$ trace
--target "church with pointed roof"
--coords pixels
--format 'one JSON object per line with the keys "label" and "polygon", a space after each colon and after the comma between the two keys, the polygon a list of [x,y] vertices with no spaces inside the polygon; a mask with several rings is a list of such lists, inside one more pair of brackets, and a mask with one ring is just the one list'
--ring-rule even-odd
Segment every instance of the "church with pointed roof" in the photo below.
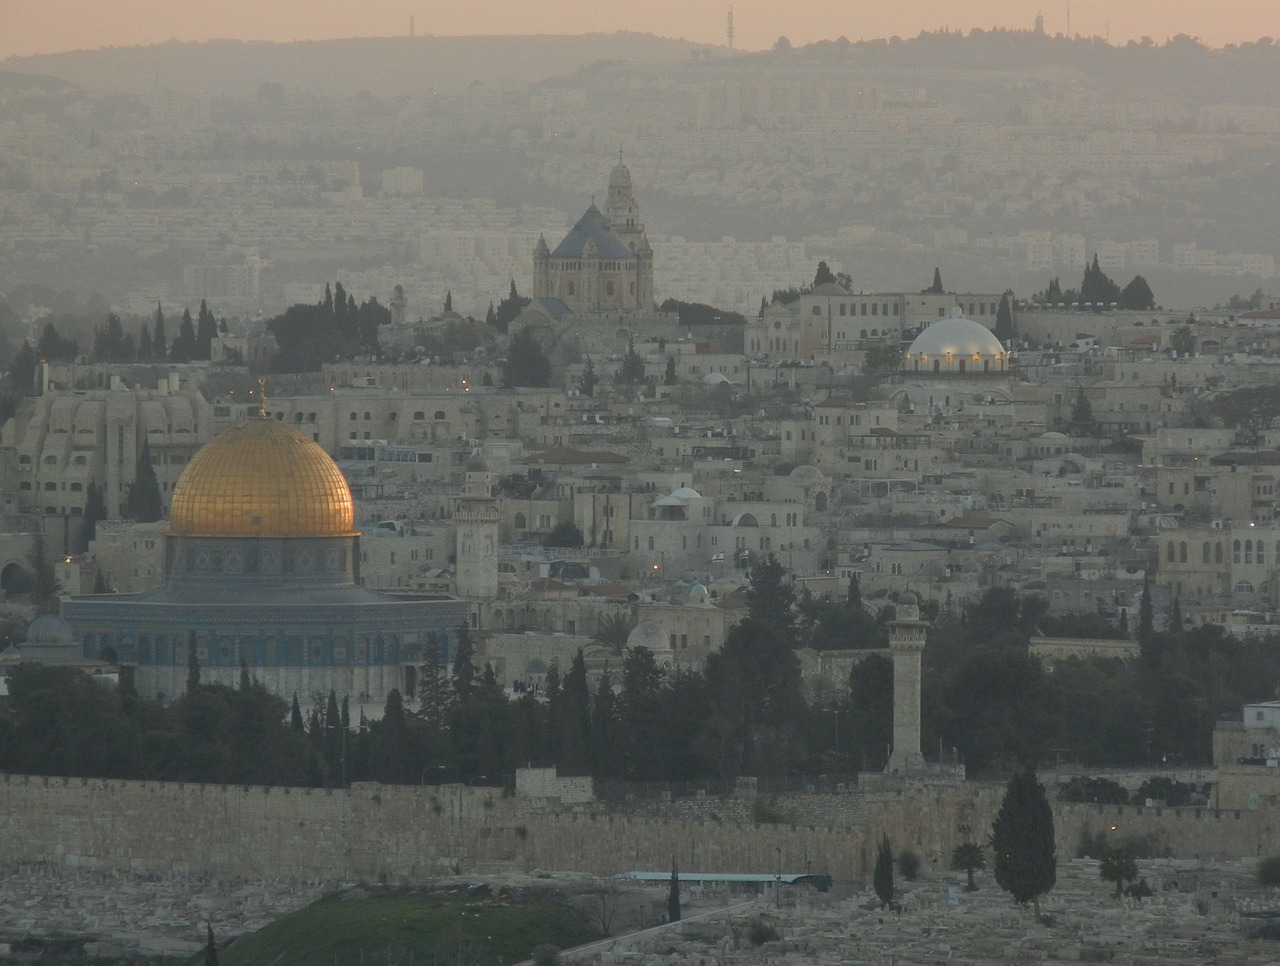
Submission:
{"label": "church with pointed roof", "polygon": [[632,186],[631,174],[620,157],[609,178],[607,199],[603,211],[593,201],[587,210],[553,251],[541,236],[534,251],[533,296],[535,300],[550,299],[559,300],[573,313],[583,315],[651,310],[653,305],[653,251],[647,239]]}

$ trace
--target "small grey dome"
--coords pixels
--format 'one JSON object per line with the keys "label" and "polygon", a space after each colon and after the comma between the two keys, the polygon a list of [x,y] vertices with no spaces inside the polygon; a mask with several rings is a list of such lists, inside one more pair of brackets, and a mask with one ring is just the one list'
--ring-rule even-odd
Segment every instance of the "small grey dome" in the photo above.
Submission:
{"label": "small grey dome", "polygon": [[36,618],[28,625],[25,637],[26,643],[37,644],[57,644],[74,643],[75,639],[74,633],[69,624],[56,615],[46,614]]}

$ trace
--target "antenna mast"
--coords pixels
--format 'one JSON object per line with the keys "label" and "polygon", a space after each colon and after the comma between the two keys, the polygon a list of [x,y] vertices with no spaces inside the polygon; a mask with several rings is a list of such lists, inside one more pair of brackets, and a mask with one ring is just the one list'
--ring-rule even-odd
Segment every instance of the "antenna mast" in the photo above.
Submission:
{"label": "antenna mast", "polygon": [[733,50],[734,46],[734,17],[733,8],[730,7],[727,14],[727,45],[729,50]]}

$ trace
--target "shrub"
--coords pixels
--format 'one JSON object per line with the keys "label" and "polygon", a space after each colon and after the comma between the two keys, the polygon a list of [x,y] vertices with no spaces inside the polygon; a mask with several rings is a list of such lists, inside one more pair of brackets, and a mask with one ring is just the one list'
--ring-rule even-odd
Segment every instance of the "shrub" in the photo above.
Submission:
{"label": "shrub", "polygon": [[1106,778],[1078,777],[1072,779],[1060,787],[1058,794],[1059,800],[1065,802],[1111,804],[1125,805],[1129,803],[1129,795],[1126,789],[1117,783]]}
{"label": "shrub", "polygon": [[556,945],[543,943],[537,946],[532,952],[532,960],[536,966],[556,966],[560,963],[559,954],[560,950]]}
{"label": "shrub", "polygon": [[776,799],[765,796],[757,796],[752,800],[751,813],[752,821],[757,824],[792,824],[792,818],[790,813],[779,807]]}
{"label": "shrub", "polygon": [[909,881],[915,881],[919,875],[920,865],[920,860],[917,854],[909,850],[903,850],[898,857],[898,869],[903,878]]}
{"label": "shrub", "polygon": [[750,924],[748,931],[748,938],[753,945],[760,946],[768,942],[779,940],[780,936],[774,926],[760,919],[754,919]]}
{"label": "shrub", "polygon": [[1272,886],[1280,886],[1280,856],[1270,856],[1259,861],[1256,870],[1256,877],[1258,882],[1263,885]]}

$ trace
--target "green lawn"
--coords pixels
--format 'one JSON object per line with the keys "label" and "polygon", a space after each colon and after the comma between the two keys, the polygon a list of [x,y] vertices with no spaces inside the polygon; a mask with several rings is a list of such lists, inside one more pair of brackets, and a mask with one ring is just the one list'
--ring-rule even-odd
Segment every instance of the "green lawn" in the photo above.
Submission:
{"label": "green lawn", "polygon": [[571,909],[548,896],[512,897],[499,894],[485,898],[412,889],[375,887],[355,889],[324,898],[219,951],[220,966],[381,966],[385,964],[428,966],[459,963],[477,966],[500,966],[529,958],[535,947],[546,942],[565,949],[597,938],[598,934],[574,918]]}

